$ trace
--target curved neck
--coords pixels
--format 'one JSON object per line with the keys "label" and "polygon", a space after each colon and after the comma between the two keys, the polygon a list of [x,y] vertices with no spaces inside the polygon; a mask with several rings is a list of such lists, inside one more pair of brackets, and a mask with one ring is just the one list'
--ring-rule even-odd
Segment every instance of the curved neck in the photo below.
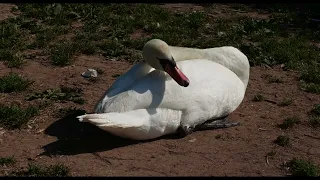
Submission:
{"label": "curved neck", "polygon": [[179,47],[173,46],[169,46],[170,51],[173,57],[176,62],[181,61],[193,59],[204,59],[205,55],[205,51],[202,49],[191,48]]}
{"label": "curved neck", "polygon": [[244,84],[244,88],[246,89],[249,79],[250,66],[247,57],[239,50],[233,47],[228,46],[222,47],[203,49],[189,48],[170,46],[169,47],[172,55],[176,62],[177,61],[181,61],[193,59],[206,59],[220,64],[224,66],[235,73],[243,83]]}

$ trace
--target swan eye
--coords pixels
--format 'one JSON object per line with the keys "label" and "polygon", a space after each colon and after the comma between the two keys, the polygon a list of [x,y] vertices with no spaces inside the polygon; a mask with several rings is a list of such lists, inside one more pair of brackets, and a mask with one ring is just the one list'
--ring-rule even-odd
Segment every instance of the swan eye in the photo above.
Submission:
{"label": "swan eye", "polygon": [[160,62],[160,63],[164,69],[165,65],[169,65],[168,64],[173,67],[176,67],[176,63],[173,58],[172,56],[172,59],[163,59],[156,57]]}

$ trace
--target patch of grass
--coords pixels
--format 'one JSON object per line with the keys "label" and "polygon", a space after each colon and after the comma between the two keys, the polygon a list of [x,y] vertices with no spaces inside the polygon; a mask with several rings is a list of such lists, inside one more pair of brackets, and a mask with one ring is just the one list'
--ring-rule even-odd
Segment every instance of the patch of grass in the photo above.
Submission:
{"label": "patch of grass", "polygon": [[17,20],[18,19],[12,18],[7,21],[1,21],[0,26],[0,47],[1,49],[5,49],[9,48],[12,49],[20,48],[23,44],[22,37],[23,35],[19,25],[17,22]]}
{"label": "patch of grass", "polygon": [[11,173],[11,176],[16,176],[35,177],[62,177],[69,176],[69,168],[61,164],[56,165],[52,165],[48,167],[42,167],[38,165],[32,164],[28,164],[28,168],[26,170],[22,170],[14,172]]}
{"label": "patch of grass", "polygon": [[268,152],[266,156],[269,157],[273,157],[277,154],[276,153],[275,151],[272,151]]}
{"label": "patch of grass", "polygon": [[33,82],[32,81],[21,76],[15,73],[8,73],[10,74],[0,77],[0,92],[4,93],[19,92],[26,90]]}
{"label": "patch of grass", "polygon": [[285,121],[281,124],[279,124],[279,127],[282,129],[286,129],[291,128],[296,124],[297,124],[301,123],[300,118],[295,116],[291,117],[289,117],[283,120]]}
{"label": "patch of grass", "polygon": [[314,107],[310,112],[312,115],[320,116],[320,104],[315,104]]}
{"label": "patch of grass", "polygon": [[290,138],[288,136],[284,135],[279,135],[281,136],[278,136],[276,140],[273,142],[280,146],[288,146],[290,141]]}
{"label": "patch of grass", "polygon": [[116,74],[112,75],[112,77],[117,78],[121,76],[121,74]]}
{"label": "patch of grass", "polygon": [[20,128],[24,125],[28,123],[29,119],[39,114],[39,110],[37,107],[33,107],[31,106],[27,108],[24,109],[17,105],[11,105],[7,106],[5,105],[1,105],[0,108],[0,126],[9,129],[13,129]]}
{"label": "patch of grass", "polygon": [[6,65],[10,68],[16,67],[14,68],[20,68],[24,63],[23,59],[20,53],[15,51],[16,50],[6,49],[1,49],[0,52],[0,60],[4,61]]}
{"label": "patch of grass", "polygon": [[126,53],[125,48],[118,40],[107,40],[103,42],[97,46],[102,50],[104,51],[104,55],[106,56],[117,57],[122,55]]}
{"label": "patch of grass", "polygon": [[318,94],[320,94],[320,84],[312,83],[302,83],[300,86],[302,90],[306,91],[307,92]]}
{"label": "patch of grass", "polygon": [[309,114],[310,114],[309,124],[313,127],[315,128],[320,127],[320,104],[315,104],[313,108],[310,112]]}
{"label": "patch of grass", "polygon": [[219,134],[215,136],[215,139],[219,139],[223,136],[220,134]]}
{"label": "patch of grass", "polygon": [[[222,46],[233,46],[238,48],[247,55],[251,65],[257,65],[266,64],[270,66],[278,64],[285,64],[285,68],[301,70],[300,79],[306,82],[304,90],[314,93],[320,93],[319,72],[319,51],[310,44],[310,40],[319,40],[320,36],[317,25],[312,25],[306,15],[297,15],[295,8],[287,8],[281,10],[282,14],[274,14],[268,19],[258,19],[235,15],[216,19],[203,12],[173,12],[154,4],[93,4],[89,3],[81,4],[56,3],[52,4],[19,4],[17,9],[23,13],[18,18],[14,18],[1,22],[0,40],[0,60],[8,62],[8,66],[15,67],[21,66],[23,59],[21,55],[22,49],[29,48],[45,49],[51,57],[53,65],[64,66],[72,64],[73,57],[76,53],[93,54],[98,53],[113,59],[123,59],[133,62],[140,58],[141,50],[145,42],[153,38],[159,38],[165,40],[169,45],[203,48]],[[56,42],[59,35],[73,34],[77,35],[69,42]],[[252,11],[251,6],[243,4],[231,4],[230,8],[241,10]],[[84,26],[80,28],[71,28],[70,23],[80,19]],[[269,83],[282,83],[280,78],[269,79]],[[142,32],[132,40],[132,35],[138,31]],[[35,41],[30,40],[35,34]]]}
{"label": "patch of grass", "polygon": [[286,163],[285,164],[286,167],[288,167],[292,174],[292,176],[307,176],[316,177],[320,176],[320,167],[315,164],[315,163],[311,161],[307,161],[302,159],[293,158],[293,159]]}
{"label": "patch of grass", "polygon": [[319,52],[308,44],[308,41],[296,38],[281,38],[277,36],[273,38],[272,37],[268,38],[263,38],[255,45],[250,43],[249,47],[240,47],[243,51],[248,57],[248,58],[253,60],[252,63],[254,65],[266,64],[270,66],[281,64],[285,64],[287,68],[299,69],[302,65],[302,62],[310,63],[310,59],[314,60],[318,59]]}
{"label": "patch of grass", "polygon": [[279,77],[273,76],[269,74],[265,74],[261,76],[263,77],[261,78],[265,78],[268,82],[269,83],[283,83],[284,81]]}
{"label": "patch of grass", "polygon": [[40,25],[42,26],[38,26],[38,28],[32,32],[31,30],[30,34],[35,34],[35,40],[30,44],[28,44],[28,47],[32,49],[36,48],[38,49],[45,48],[49,48],[51,44],[51,42],[54,42],[59,35],[63,35],[68,33],[70,28],[69,26],[54,26]]}
{"label": "patch of grass", "polygon": [[16,163],[16,161],[13,156],[9,157],[0,157],[0,166],[6,166],[11,165],[15,163]]}
{"label": "patch of grass", "polygon": [[76,51],[76,50],[72,43],[66,42],[62,43],[60,43],[54,46],[51,52],[51,60],[53,65],[60,66],[66,66],[72,64],[73,60],[72,59],[73,55]]}
{"label": "patch of grass", "polygon": [[319,61],[311,63],[310,64],[305,66],[301,73],[299,78],[307,83],[314,83],[319,85],[320,83],[320,69],[319,58],[315,59]]}
{"label": "patch of grass", "polygon": [[300,74],[300,77],[299,77],[302,82],[301,85],[302,90],[312,93],[320,94],[320,66],[319,62],[320,62],[319,58],[316,58],[315,61],[317,62],[311,62],[304,66],[304,68]]}
{"label": "patch of grass", "polygon": [[77,49],[77,51],[84,54],[91,55],[95,53],[97,48],[95,44],[93,42],[89,41],[83,41],[79,42],[75,42],[74,45]]}
{"label": "patch of grass", "polygon": [[84,104],[85,102],[85,100],[81,97],[82,95],[82,89],[78,88],[74,88],[61,86],[60,88],[54,89],[49,89],[39,93],[39,92],[27,95],[26,98],[26,100],[43,99],[45,99],[55,101],[72,101],[72,102],[80,104]]}
{"label": "patch of grass", "polygon": [[20,50],[21,52],[25,47],[25,39],[24,37],[25,33],[20,27],[18,22],[17,24],[17,19],[12,18],[8,20],[0,22],[0,61],[4,61],[7,65],[9,67],[21,67],[23,63],[23,60],[20,54]]}
{"label": "patch of grass", "polygon": [[320,116],[311,116],[309,120],[310,125],[315,128],[320,127]]}
{"label": "patch of grass", "polygon": [[[285,68],[301,70],[302,72],[300,79],[312,83],[319,84],[319,74],[320,68],[319,63],[319,52],[312,44],[311,46],[309,41],[317,37],[313,35],[306,35],[305,29],[298,24],[305,24],[306,21],[300,19],[293,13],[287,13],[287,16],[275,15],[270,18],[272,19],[260,20],[247,18],[239,19],[239,23],[233,21],[233,23],[224,21],[225,26],[215,31],[223,31],[226,35],[220,38],[232,45],[239,48],[247,55],[251,65],[255,65],[266,64],[270,66],[281,64],[285,64]],[[311,30],[312,32],[317,30]]]}
{"label": "patch of grass", "polygon": [[272,78],[268,79],[268,82],[271,83],[283,83],[284,81],[278,77],[270,77]]}
{"label": "patch of grass", "polygon": [[292,98],[286,98],[282,99],[282,101],[278,103],[278,106],[284,107],[285,106],[290,106],[288,105],[292,104],[293,101]]}
{"label": "patch of grass", "polygon": [[253,101],[258,102],[264,101],[265,99],[265,97],[260,93],[259,93],[255,95],[253,99]]}
{"label": "patch of grass", "polygon": [[86,112],[85,110],[76,108],[77,107],[69,107],[67,108],[63,108],[59,109],[57,113],[56,112],[56,117],[63,117],[67,116],[76,112],[83,112],[84,115]]}
{"label": "patch of grass", "polygon": [[[80,30],[73,31],[76,35],[74,46],[77,46],[77,52],[91,54],[102,51],[105,56],[118,57],[122,57],[131,61],[136,55],[133,50],[141,49],[144,43],[151,38],[160,38],[174,45],[179,41],[173,41],[174,37],[181,40],[181,45],[191,44],[195,44],[187,38],[191,35],[199,35],[198,31],[203,27],[204,22],[203,20],[207,18],[205,14],[201,12],[195,12],[179,14],[173,13],[156,5],[148,4],[135,4],[137,5],[117,4],[100,5],[94,4],[48,4],[44,5],[30,4],[22,4],[18,7],[25,17],[31,19],[37,19],[42,21],[43,26],[36,31],[37,36],[36,41],[37,47],[46,47],[42,44],[48,44],[53,40],[59,30],[54,30],[51,34],[49,30],[55,27],[59,28],[62,25],[67,25],[76,18],[80,18],[84,24],[83,28]],[[58,54],[54,55],[54,64],[58,65],[62,63],[62,66],[70,64],[68,60],[71,53],[63,52]],[[133,41],[129,41],[131,34],[138,29],[142,30],[146,33],[155,35],[152,37],[142,37]],[[173,26],[180,23],[179,27]],[[200,40],[196,44],[201,45]],[[67,23],[60,23],[64,21]]]}
{"label": "patch of grass", "polygon": [[95,68],[98,74],[99,75],[100,75],[104,74],[104,70],[100,68]]}

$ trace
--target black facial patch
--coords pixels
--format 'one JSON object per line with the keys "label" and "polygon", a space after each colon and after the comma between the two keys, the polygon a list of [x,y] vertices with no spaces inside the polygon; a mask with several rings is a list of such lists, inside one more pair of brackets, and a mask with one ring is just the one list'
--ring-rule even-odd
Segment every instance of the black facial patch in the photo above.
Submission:
{"label": "black facial patch", "polygon": [[156,57],[159,61],[162,67],[165,68],[165,65],[168,64],[173,67],[176,67],[176,63],[173,58],[173,56],[171,60],[169,59],[163,59]]}

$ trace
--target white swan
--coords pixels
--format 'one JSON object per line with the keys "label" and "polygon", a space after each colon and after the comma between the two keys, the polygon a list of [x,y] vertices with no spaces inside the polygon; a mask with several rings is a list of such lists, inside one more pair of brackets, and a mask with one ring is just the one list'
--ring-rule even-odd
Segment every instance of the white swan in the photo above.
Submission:
{"label": "white swan", "polygon": [[177,132],[178,128],[185,135],[191,133],[196,126],[200,129],[211,128],[236,126],[238,123],[228,123],[224,117],[228,115],[236,109],[242,101],[248,84],[250,67],[247,57],[237,49],[232,47],[224,47],[204,49],[197,49],[168,46],[164,41],[158,39],[154,39],[147,42],[143,49],[143,55],[145,62],[141,62],[135,65],[125,74],[119,77],[117,81],[111,86],[99,101],[95,108],[95,114],[87,114],[78,117],[80,122],[89,122],[108,132],[121,137],[138,140],[144,140],[156,138],[160,136]]}

